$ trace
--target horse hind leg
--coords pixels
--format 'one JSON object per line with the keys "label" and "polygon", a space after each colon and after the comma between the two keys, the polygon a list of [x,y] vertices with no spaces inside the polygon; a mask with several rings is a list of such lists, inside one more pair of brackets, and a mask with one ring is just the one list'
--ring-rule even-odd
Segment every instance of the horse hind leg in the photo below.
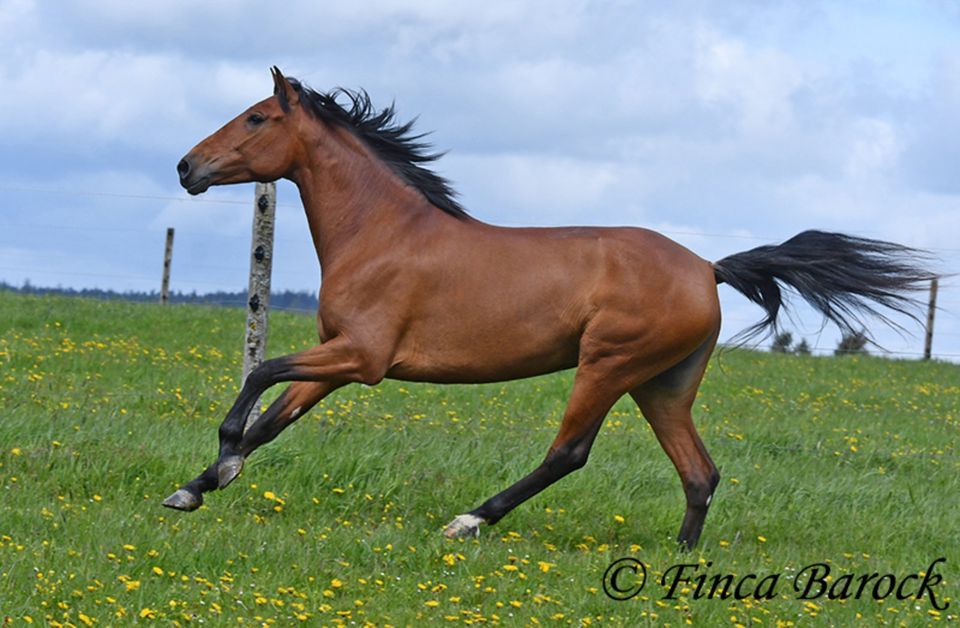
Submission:
{"label": "horse hind leg", "polygon": [[678,471],[686,498],[686,511],[676,540],[687,549],[693,549],[701,535],[708,509],[719,480],[719,473],[700,438],[692,419],[691,409],[711,351],[716,340],[714,337],[681,363],[629,392],[653,429],[658,440]]}
{"label": "horse hind leg", "polygon": [[444,535],[453,538],[479,535],[479,524],[494,524],[521,503],[532,497],[563,477],[585,465],[592,445],[609,409],[626,390],[617,387],[609,369],[580,365],[575,376],[573,391],[567,405],[560,430],[542,463],[529,474],[468,513],[457,516],[444,530]]}

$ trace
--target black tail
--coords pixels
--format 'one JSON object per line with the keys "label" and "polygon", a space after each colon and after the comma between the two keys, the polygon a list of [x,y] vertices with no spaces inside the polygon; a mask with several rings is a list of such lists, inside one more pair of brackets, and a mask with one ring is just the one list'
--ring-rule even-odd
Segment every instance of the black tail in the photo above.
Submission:
{"label": "black tail", "polygon": [[909,296],[910,292],[922,289],[937,275],[922,267],[917,260],[930,260],[928,253],[893,243],[818,231],[805,231],[777,246],[763,246],[727,257],[713,264],[717,283],[727,283],[763,308],[767,314],[765,318],[742,333],[746,338],[766,330],[776,330],[778,313],[784,303],[780,283],[791,287],[828,319],[838,325],[844,333],[854,333],[865,329],[861,319],[862,314],[874,315],[891,326],[899,327],[877,309],[878,305],[893,311],[905,314],[917,320],[915,310],[920,303]]}

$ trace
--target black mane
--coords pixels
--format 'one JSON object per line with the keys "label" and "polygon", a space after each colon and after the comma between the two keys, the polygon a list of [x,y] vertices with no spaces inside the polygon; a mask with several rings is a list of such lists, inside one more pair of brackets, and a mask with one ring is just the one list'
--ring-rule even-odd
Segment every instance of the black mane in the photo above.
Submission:
{"label": "black mane", "polygon": [[[363,90],[356,91],[340,88],[328,93],[314,91],[297,80],[287,78],[299,95],[301,104],[319,119],[345,126],[353,130],[401,179],[421,192],[430,203],[445,212],[458,218],[465,218],[469,215],[455,199],[456,193],[445,179],[422,165],[437,160],[443,153],[429,153],[430,144],[420,141],[426,134],[411,134],[414,120],[403,123],[396,122],[393,104],[379,111],[372,105],[369,95]],[[349,106],[345,107],[336,101],[343,95],[349,102]]]}

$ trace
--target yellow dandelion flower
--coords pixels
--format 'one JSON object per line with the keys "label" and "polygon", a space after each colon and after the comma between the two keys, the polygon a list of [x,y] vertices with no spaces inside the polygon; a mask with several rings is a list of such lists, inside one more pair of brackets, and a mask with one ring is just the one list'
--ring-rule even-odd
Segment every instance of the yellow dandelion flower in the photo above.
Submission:
{"label": "yellow dandelion flower", "polygon": [[439,606],[439,601],[435,600],[429,600],[424,603],[427,607],[433,608]]}

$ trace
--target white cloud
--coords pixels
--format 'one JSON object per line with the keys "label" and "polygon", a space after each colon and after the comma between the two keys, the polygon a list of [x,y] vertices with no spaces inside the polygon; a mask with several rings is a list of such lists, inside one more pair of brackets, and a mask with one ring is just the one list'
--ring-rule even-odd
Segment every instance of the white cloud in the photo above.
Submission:
{"label": "white cloud", "polygon": [[445,158],[445,167],[455,181],[460,173],[471,173],[471,181],[485,181],[484,185],[476,186],[465,180],[460,186],[467,209],[476,215],[507,224],[568,224],[572,219],[587,216],[594,216],[618,199],[611,198],[611,193],[618,184],[622,184],[629,169],[622,164],[595,162],[541,154],[521,155],[517,154],[485,155],[452,155]]}
{"label": "white cloud", "polygon": [[879,119],[861,119],[852,123],[853,138],[844,169],[846,176],[855,179],[873,178],[887,175],[896,167],[901,148],[896,132],[890,121]]}
{"label": "white cloud", "polygon": [[731,108],[740,130],[748,139],[753,136],[786,136],[795,124],[794,107],[791,97],[807,80],[799,63],[783,52],[774,49],[750,47],[739,40],[724,36],[709,27],[701,27],[698,32],[697,51],[697,68],[698,94],[706,104]]}

